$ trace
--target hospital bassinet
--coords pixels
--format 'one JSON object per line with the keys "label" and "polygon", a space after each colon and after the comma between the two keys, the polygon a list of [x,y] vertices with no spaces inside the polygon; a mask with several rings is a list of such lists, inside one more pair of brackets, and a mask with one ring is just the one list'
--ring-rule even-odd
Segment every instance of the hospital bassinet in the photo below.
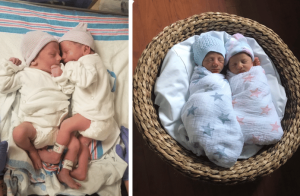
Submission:
{"label": "hospital bassinet", "polygon": [[[219,184],[235,184],[254,180],[262,176],[268,175],[285,163],[293,154],[298,149],[300,136],[298,129],[299,125],[300,105],[299,93],[300,81],[299,62],[279,36],[270,29],[263,25],[253,20],[225,13],[213,12],[208,12],[199,15],[195,15],[184,20],[180,20],[166,27],[149,43],[139,59],[133,78],[133,113],[134,119],[139,131],[151,149],[155,151],[162,159],[170,164],[177,170],[184,175],[194,179]],[[159,120],[157,107],[153,106],[155,97],[153,92],[156,79],[165,56],[170,48],[176,44],[185,40],[194,35],[198,35],[204,32],[213,31],[225,31],[230,34],[241,33],[245,36],[254,38],[263,49],[273,62],[280,76],[283,87],[284,86],[288,100],[285,111],[285,115],[281,123],[284,131],[284,135],[280,141],[274,145],[266,146],[256,155],[246,160],[238,160],[236,164],[229,169],[219,167],[212,163],[205,157],[198,157],[191,152],[187,150],[172,138],[164,129]]]}

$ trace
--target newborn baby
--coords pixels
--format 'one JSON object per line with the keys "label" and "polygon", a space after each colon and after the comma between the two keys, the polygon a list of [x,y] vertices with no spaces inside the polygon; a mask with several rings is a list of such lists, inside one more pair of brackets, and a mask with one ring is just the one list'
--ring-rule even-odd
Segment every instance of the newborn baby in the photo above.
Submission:
{"label": "newborn baby", "polygon": [[223,41],[204,33],[196,37],[196,41],[193,45],[194,60],[197,65],[194,69],[190,83],[189,92],[190,90],[190,96],[183,108],[181,113],[181,117],[188,136],[186,139],[192,146],[192,150],[197,156],[205,155],[214,163],[220,166],[229,168],[234,165],[242,150],[244,142],[242,133],[232,107],[231,91],[228,82],[222,74],[220,74],[224,66],[224,62],[225,50]]}
{"label": "newborn baby", "polygon": [[280,140],[283,134],[283,132],[278,115],[274,106],[264,69],[260,66],[253,66],[254,56],[253,52],[246,39],[242,34],[235,34],[225,43],[226,52],[225,65],[228,65],[227,77],[232,91],[232,105],[244,136],[244,140],[246,144],[251,144],[266,145],[273,144]]}

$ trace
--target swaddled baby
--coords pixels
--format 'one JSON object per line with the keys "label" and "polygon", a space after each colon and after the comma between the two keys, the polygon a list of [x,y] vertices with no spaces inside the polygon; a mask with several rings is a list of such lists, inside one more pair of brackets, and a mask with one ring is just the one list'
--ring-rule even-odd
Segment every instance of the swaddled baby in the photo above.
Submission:
{"label": "swaddled baby", "polygon": [[280,140],[283,134],[283,132],[278,115],[274,106],[264,69],[260,66],[253,66],[254,56],[253,52],[246,39],[242,34],[235,34],[225,44],[226,51],[225,65],[228,65],[227,77],[232,91],[232,102],[236,117],[241,127],[243,133],[245,144],[255,144],[264,145],[273,144]]}
{"label": "swaddled baby", "polygon": [[197,64],[192,75],[189,88],[190,96],[183,108],[181,113],[181,117],[188,136],[186,139],[191,144],[192,148],[191,150],[197,155],[206,155],[211,161],[217,165],[228,168],[234,165],[242,150],[244,142],[242,133],[232,107],[231,91],[227,80],[226,80],[224,75],[220,74],[224,66],[224,62],[225,50],[223,41],[208,34],[204,33],[197,37],[192,47],[193,49],[195,63]]}

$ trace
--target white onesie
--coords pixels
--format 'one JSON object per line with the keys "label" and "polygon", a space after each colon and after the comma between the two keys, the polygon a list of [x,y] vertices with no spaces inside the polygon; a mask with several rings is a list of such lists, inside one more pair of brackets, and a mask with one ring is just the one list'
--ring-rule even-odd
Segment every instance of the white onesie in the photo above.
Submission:
{"label": "white onesie", "polygon": [[90,127],[84,131],[79,131],[79,133],[88,138],[103,141],[110,147],[112,147],[119,135],[120,130],[114,118],[114,97],[110,83],[110,76],[99,55],[95,53],[83,56],[76,61],[71,61],[66,63],[65,67],[62,67],[63,72],[61,76],[54,78],[59,84],[63,85],[68,80],[76,85],[72,98],[72,114],[74,115],[78,113],[91,121]]}
{"label": "white onesie", "polygon": [[54,82],[50,74],[44,71],[38,69],[15,65],[10,61],[2,59],[0,62],[0,92],[5,94],[19,90],[21,95],[20,102],[19,117],[21,122],[31,122],[37,132],[36,138],[34,140],[33,145],[38,149],[48,145],[53,145],[55,141],[58,130],[58,127],[66,116],[68,112],[70,94],[74,91],[74,86],[70,83],[63,86],[63,87]]}

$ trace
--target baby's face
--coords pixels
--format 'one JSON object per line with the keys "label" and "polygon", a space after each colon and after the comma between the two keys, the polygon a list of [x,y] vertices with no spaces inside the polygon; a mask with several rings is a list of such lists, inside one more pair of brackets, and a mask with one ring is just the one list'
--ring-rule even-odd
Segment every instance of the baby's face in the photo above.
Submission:
{"label": "baby's face", "polygon": [[249,71],[253,65],[253,63],[251,57],[245,53],[238,53],[230,58],[228,67],[231,72],[235,74],[237,74]]}
{"label": "baby's face", "polygon": [[61,60],[60,52],[58,43],[53,41],[54,42],[50,42],[45,46],[44,46],[37,56],[31,63],[31,64],[34,68],[42,70],[51,74],[51,66],[54,65],[59,65]]}
{"label": "baby's face", "polygon": [[214,52],[209,52],[205,57],[202,63],[202,66],[213,73],[220,73],[222,70],[224,66],[224,58],[221,54]]}
{"label": "baby's face", "polygon": [[84,45],[70,41],[64,41],[60,43],[60,47],[62,55],[62,59],[63,63],[66,63],[70,61],[76,61],[81,57],[85,55],[85,45]]}

